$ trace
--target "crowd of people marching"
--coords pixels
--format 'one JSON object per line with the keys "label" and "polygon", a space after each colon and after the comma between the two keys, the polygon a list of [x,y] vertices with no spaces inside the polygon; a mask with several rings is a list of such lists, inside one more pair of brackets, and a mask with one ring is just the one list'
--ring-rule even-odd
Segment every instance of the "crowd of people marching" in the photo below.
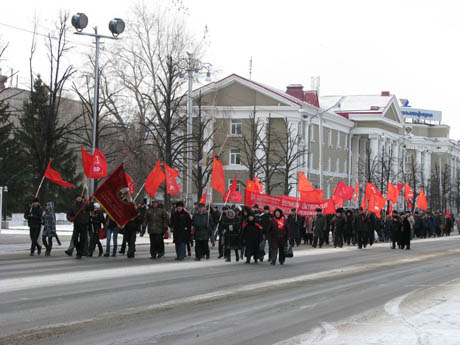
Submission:
{"label": "crowd of people marching", "polygon": [[[285,258],[293,256],[293,247],[301,245],[302,242],[315,248],[329,245],[330,238],[334,247],[355,246],[360,249],[372,246],[375,241],[391,242],[389,247],[410,250],[411,239],[441,236],[449,236],[453,230],[454,223],[452,218],[441,213],[393,212],[377,218],[375,214],[363,210],[337,209],[335,214],[322,215],[322,209],[316,209],[316,216],[302,217],[293,208],[286,216],[281,209],[270,210],[267,205],[260,209],[258,205],[240,207],[235,205],[225,206],[220,210],[217,206],[207,207],[203,203],[195,204],[194,210],[187,210],[182,202],[176,202],[169,213],[158,200],[154,200],[148,205],[146,200],[138,206],[139,216],[121,228],[107,215],[103,211],[97,202],[87,202],[82,196],[77,196],[73,205],[67,214],[67,219],[74,225],[70,245],[65,253],[71,257],[76,249],[76,258],[80,259],[84,256],[93,257],[97,246],[99,256],[116,256],[118,247],[118,235],[122,233],[123,239],[118,254],[127,254],[127,258],[134,258],[136,238],[138,234],[142,237],[147,233],[149,237],[151,259],[159,259],[165,255],[164,239],[171,231],[176,252],[176,260],[181,261],[192,254],[193,246],[196,261],[210,258],[209,243],[218,247],[218,257],[230,262],[233,253],[236,261],[246,259],[245,263],[264,261],[266,254],[271,265],[284,264]],[[56,230],[56,219],[53,202],[48,202],[42,207],[38,199],[34,199],[24,214],[30,229],[31,246],[30,255],[41,254],[42,247],[39,243],[39,237],[41,233],[46,256],[51,255],[54,237],[60,243]],[[106,238],[105,254],[101,241]],[[460,215],[457,219],[457,228],[460,228]]]}

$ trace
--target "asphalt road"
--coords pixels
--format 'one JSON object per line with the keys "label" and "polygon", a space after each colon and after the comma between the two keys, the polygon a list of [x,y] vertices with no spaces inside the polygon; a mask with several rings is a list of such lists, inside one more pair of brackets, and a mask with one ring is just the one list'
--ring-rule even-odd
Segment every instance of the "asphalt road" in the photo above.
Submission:
{"label": "asphalt road", "polygon": [[[146,245],[139,246],[136,259],[95,257],[78,260],[65,256],[62,248],[56,249],[51,257],[38,256],[28,257],[26,251],[2,252],[0,247],[0,344],[252,344],[316,344],[330,337],[332,324],[358,314],[381,310],[389,301],[417,290],[418,296],[460,278],[460,236],[445,238],[413,241],[412,250],[391,250],[388,244],[378,244],[363,250],[352,247],[340,249],[329,248],[313,249],[301,246],[295,252],[295,256],[283,265],[229,263],[216,259],[217,254],[214,250],[209,261],[195,262],[190,258],[183,262],[175,262],[171,246],[166,256],[160,260],[150,260]],[[306,338],[295,338],[314,329],[317,330]]]}

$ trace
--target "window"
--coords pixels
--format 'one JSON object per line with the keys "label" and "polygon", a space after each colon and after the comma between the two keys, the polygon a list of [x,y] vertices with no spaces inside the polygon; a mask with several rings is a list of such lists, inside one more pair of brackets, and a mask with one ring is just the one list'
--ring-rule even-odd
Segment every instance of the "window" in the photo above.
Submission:
{"label": "window", "polygon": [[344,163],[344,170],[342,170],[346,173],[348,170],[348,160],[345,160]]}
{"label": "window", "polygon": [[340,170],[340,160],[341,159],[337,158],[336,165],[336,170],[339,174]]}
{"label": "window", "polygon": [[230,152],[230,165],[240,165],[240,150],[238,149],[231,149]]}
{"label": "window", "polygon": [[328,160],[328,167],[327,171],[331,171],[331,157],[329,157]]}
{"label": "window", "polygon": [[[228,179],[228,183],[227,188],[228,189],[230,188],[233,182],[233,179]],[[241,184],[239,180],[237,180],[237,190],[240,191],[241,191]]]}
{"label": "window", "polygon": [[231,122],[231,135],[236,136],[241,136],[242,134],[242,120],[240,119],[232,119]]}

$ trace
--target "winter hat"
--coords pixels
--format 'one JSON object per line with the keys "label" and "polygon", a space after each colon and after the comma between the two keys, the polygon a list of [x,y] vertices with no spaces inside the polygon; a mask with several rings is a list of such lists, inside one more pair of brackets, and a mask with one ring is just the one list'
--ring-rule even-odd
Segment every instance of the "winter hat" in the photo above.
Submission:
{"label": "winter hat", "polygon": [[184,207],[184,203],[182,201],[178,201],[177,203],[176,201],[176,207]]}

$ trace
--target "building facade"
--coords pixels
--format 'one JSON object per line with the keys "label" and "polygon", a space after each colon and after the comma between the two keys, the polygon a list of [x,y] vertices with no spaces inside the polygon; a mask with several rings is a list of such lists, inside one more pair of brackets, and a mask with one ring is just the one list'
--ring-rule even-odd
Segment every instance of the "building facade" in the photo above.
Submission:
{"label": "building facade", "polygon": [[[408,183],[418,191],[421,187],[433,197],[438,196],[439,200],[437,204],[432,200],[432,208],[444,209],[457,203],[453,191],[459,176],[460,162],[460,146],[458,142],[449,139],[449,126],[441,123],[441,112],[426,111],[409,107],[406,100],[401,100],[386,91],[378,95],[318,96],[317,91],[305,91],[300,84],[288,85],[284,91],[233,74],[194,91],[194,103],[200,97],[201,110],[211,117],[214,144],[220,148],[220,156],[229,185],[236,173],[240,186],[240,190],[244,190],[246,180],[253,170],[248,161],[255,161],[260,166],[267,162],[267,138],[271,139],[271,154],[268,159],[276,171],[271,178],[272,195],[286,194],[286,161],[289,161],[282,143],[288,143],[286,136],[291,137],[291,156],[297,161],[289,166],[289,195],[296,195],[298,171],[302,171],[316,188],[323,189],[326,198],[330,197],[336,184],[341,181],[353,186],[358,182],[363,189],[366,181],[371,181],[385,193],[388,180],[394,183]],[[258,168],[254,174],[264,183],[266,170]],[[219,202],[223,199],[214,192],[213,200]],[[254,156],[247,148],[254,148]],[[286,159],[273,159],[284,155]],[[445,193],[447,188],[451,191],[451,195]],[[252,147],[248,142],[256,142]],[[198,110],[195,103],[194,113]]]}

